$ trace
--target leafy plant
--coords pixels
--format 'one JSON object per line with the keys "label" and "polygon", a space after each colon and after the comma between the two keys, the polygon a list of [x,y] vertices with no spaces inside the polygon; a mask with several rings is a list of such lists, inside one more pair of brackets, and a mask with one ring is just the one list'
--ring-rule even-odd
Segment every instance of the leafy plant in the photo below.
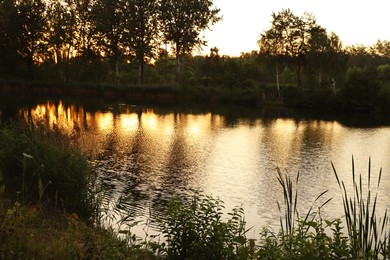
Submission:
{"label": "leafy plant", "polygon": [[165,247],[165,251],[168,259],[231,259],[240,255],[242,259],[247,259],[252,252],[253,254],[254,243],[248,240],[245,235],[248,230],[245,229],[245,222],[242,208],[235,208],[232,212],[228,213],[229,218],[224,220],[222,212],[224,208],[222,201],[200,193],[196,193],[189,202],[177,199],[170,201],[165,212],[159,222],[160,227],[167,243]]}

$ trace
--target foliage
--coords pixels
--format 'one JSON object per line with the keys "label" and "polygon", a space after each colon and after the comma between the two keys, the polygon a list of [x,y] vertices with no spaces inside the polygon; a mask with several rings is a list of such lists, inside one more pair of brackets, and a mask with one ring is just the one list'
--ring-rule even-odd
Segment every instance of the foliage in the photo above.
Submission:
{"label": "foliage", "polygon": [[[376,210],[378,194],[373,195],[371,183],[371,160],[368,167],[367,188],[363,187],[363,177],[355,174],[354,163],[352,159],[352,194],[348,191],[344,182],[340,180],[332,163],[334,173],[342,195],[346,227],[340,219],[328,220],[322,218],[321,212],[330,199],[322,202],[326,191],[317,196],[312,205],[302,217],[298,211],[299,203],[298,174],[294,181],[289,175],[284,175],[278,169],[278,178],[284,197],[284,203],[278,203],[281,215],[279,231],[275,232],[270,227],[264,227],[258,240],[246,238],[247,230],[245,224],[243,208],[234,208],[226,217],[223,213],[225,209],[222,201],[200,193],[195,193],[191,199],[172,199],[159,219],[158,224],[165,239],[163,243],[141,240],[129,232],[132,225],[137,225],[137,222],[128,224],[129,230],[120,229],[119,233],[110,228],[102,229],[102,222],[92,228],[85,224],[75,212],[59,214],[50,210],[42,203],[26,205],[24,194],[29,187],[25,185],[28,179],[34,157],[26,152],[19,162],[22,172],[23,182],[18,197],[14,200],[8,200],[4,193],[14,192],[14,188],[9,181],[8,165],[4,163],[4,158],[9,158],[6,150],[0,149],[1,162],[0,173],[0,258],[9,259],[33,258],[82,259],[226,259],[388,259],[390,249],[387,210],[380,219]],[[0,141],[9,140],[13,145],[8,146],[12,153],[21,148],[14,145],[21,139],[32,155],[34,145],[26,146],[30,142],[34,143],[33,135],[38,134],[51,138],[35,129],[32,136],[28,129],[22,130],[29,139],[8,131],[11,129],[17,133],[16,126],[2,127]],[[46,194],[46,187],[38,187],[44,183],[39,181],[35,189]],[[381,181],[381,170],[375,183],[377,190]],[[125,217],[120,222],[131,220],[131,215]],[[62,181],[61,186],[68,185]]]}
{"label": "foliage", "polygon": [[283,59],[284,61],[293,63],[296,71],[297,86],[302,88],[301,75],[301,68],[304,64],[304,58],[313,42],[310,42],[313,38],[316,32],[324,31],[321,27],[317,25],[314,17],[312,14],[306,13],[301,17],[294,15],[290,9],[286,9],[272,15],[272,24],[271,28],[261,35],[259,42],[260,51],[269,55],[278,57]]}
{"label": "foliage", "polygon": [[134,55],[138,63],[139,68],[138,75],[138,84],[142,85],[144,81],[144,65],[156,56],[156,51],[158,44],[159,25],[158,18],[158,4],[157,0],[133,0],[129,1],[128,16],[128,27],[132,29],[128,31],[128,36],[130,49],[134,51]]}
{"label": "foliage", "polygon": [[[314,15],[308,13],[298,16],[288,9],[272,14],[271,27],[261,35],[259,42],[260,50],[241,54],[238,58],[219,54],[218,46],[211,47],[209,56],[192,56],[192,51],[206,43],[202,36],[202,32],[221,20],[218,9],[211,0],[178,1],[164,0],[127,0],[45,1],[41,0],[25,1],[2,0],[0,4],[0,77],[5,82],[20,81],[22,86],[31,85],[30,81],[67,88],[76,85],[95,85],[96,93],[102,94],[105,85],[115,85],[120,91],[119,96],[130,86],[139,85],[158,86],[175,85],[184,86],[182,95],[198,100],[232,102],[251,104],[266,103],[282,103],[290,106],[373,112],[385,111],[390,101],[390,83],[388,69],[390,62],[389,41],[380,40],[372,46],[356,45],[343,48],[341,40],[335,33],[329,32],[316,22]],[[293,85],[301,87],[302,91],[295,90]],[[187,92],[197,94],[192,98]]]}
{"label": "foliage", "polygon": [[18,46],[14,43],[18,42],[18,37],[20,33],[20,27],[16,26],[17,22],[14,20],[17,16],[18,10],[14,4],[13,0],[5,0],[0,2],[0,65],[0,74],[13,74],[17,63],[19,60],[17,53]]}
{"label": "foliage", "polygon": [[30,67],[35,62],[39,60],[39,53],[41,53],[45,39],[45,32],[46,22],[44,16],[45,9],[45,5],[43,1],[39,0],[32,0],[30,1],[21,1],[17,4],[18,14],[16,23],[22,28],[21,33],[18,38],[20,45],[18,51],[22,57],[27,63]]}
{"label": "foliage", "polygon": [[373,70],[366,68],[367,69],[362,69],[358,67],[354,67],[349,69],[347,73],[347,77],[345,85],[340,92],[340,96],[344,103],[343,105],[349,109],[362,110],[373,110],[374,106],[381,105],[377,102],[379,95],[380,87],[376,79],[376,72]]}
{"label": "foliage", "polygon": [[0,199],[0,259],[98,259],[139,259],[137,258],[147,259],[148,253],[146,250],[136,249],[132,249],[111,230],[105,230],[88,226],[82,221],[78,217],[75,213],[63,215],[59,215],[48,212],[43,208],[34,206],[23,206],[17,203],[13,205]]}
{"label": "foliage", "polygon": [[184,55],[191,53],[194,47],[198,47],[205,45],[205,41],[201,38],[200,33],[207,29],[221,19],[218,15],[220,9],[213,7],[213,0],[160,0],[160,6],[159,19],[161,22],[161,28],[165,42],[172,43],[176,56],[176,81],[180,84],[182,83]]}
{"label": "foliage", "polygon": [[236,257],[244,259],[247,259],[254,245],[246,239],[245,223],[242,208],[236,208],[229,214],[229,219],[224,220],[222,211],[224,207],[222,201],[199,193],[194,195],[190,201],[173,200],[169,203],[165,212],[159,223],[162,232],[167,242],[165,249],[168,259],[232,259]]}
{"label": "foliage", "polygon": [[47,205],[51,208],[64,209],[69,212],[76,212],[79,216],[85,220],[90,220],[96,205],[94,205],[94,195],[91,191],[91,185],[94,175],[88,166],[85,157],[71,144],[70,140],[65,137],[58,132],[45,129],[43,126],[28,126],[22,123],[10,123],[12,124],[2,125],[0,129],[0,167],[3,172],[5,182],[8,192],[13,192],[13,194],[18,194],[22,204],[33,203],[42,203]]}

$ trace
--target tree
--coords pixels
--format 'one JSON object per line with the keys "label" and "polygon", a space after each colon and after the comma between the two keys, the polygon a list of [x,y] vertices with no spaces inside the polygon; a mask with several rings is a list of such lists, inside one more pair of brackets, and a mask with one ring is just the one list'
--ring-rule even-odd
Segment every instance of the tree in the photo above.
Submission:
{"label": "tree", "polygon": [[144,76],[144,65],[151,59],[155,57],[157,48],[159,27],[158,20],[158,4],[157,0],[130,0],[128,8],[127,23],[128,31],[126,39],[127,39],[129,48],[133,52],[138,64],[138,83],[139,85],[143,84]]}
{"label": "tree", "polygon": [[305,61],[305,56],[309,49],[309,41],[314,28],[318,26],[314,17],[312,14],[306,13],[301,17],[294,15],[290,9],[280,11],[279,13],[272,13],[272,27],[260,35],[260,39],[258,42],[260,48],[260,52],[269,54],[270,56],[281,57],[286,61],[290,62],[294,65],[296,73],[296,79],[298,87],[302,87],[301,74],[301,69]]}
{"label": "tree", "polygon": [[319,86],[323,85],[323,79],[325,79],[328,84],[334,88],[335,88],[336,80],[340,80],[340,74],[345,72],[346,59],[342,48],[342,44],[340,41],[338,36],[333,32],[329,35],[327,34],[326,30],[320,26],[317,26],[312,29],[310,38],[309,43],[309,48],[306,59],[307,65],[318,77]]}
{"label": "tree", "polygon": [[49,3],[46,16],[48,21],[49,30],[48,49],[52,54],[50,58],[56,64],[64,64],[69,63],[75,49],[76,28],[76,23],[74,11],[72,7],[71,3],[60,0],[54,0]]}
{"label": "tree", "polygon": [[85,0],[81,1],[73,0],[73,8],[75,15],[76,29],[77,33],[76,42],[76,47],[77,55],[84,63],[88,63],[92,59],[94,59],[97,55],[98,57],[97,28],[94,12],[93,13],[95,1],[93,0]]}
{"label": "tree", "polygon": [[126,11],[127,5],[125,0],[97,0],[97,3],[94,8],[96,26],[99,37],[99,41],[98,43],[101,47],[101,51],[110,59],[111,63],[115,69],[115,73],[114,82],[118,84],[119,76],[119,63],[120,59],[125,55],[126,50],[125,46],[126,22]]}
{"label": "tree", "polygon": [[18,12],[18,17],[22,25],[22,31],[19,37],[19,42],[20,44],[18,52],[27,63],[30,68],[35,62],[40,61],[40,56],[42,53],[46,42],[47,28],[47,23],[45,19],[45,15],[46,7],[42,0],[31,0],[29,1],[19,1],[17,6]]}
{"label": "tree", "polygon": [[390,41],[384,41],[378,40],[376,44],[372,47],[372,51],[371,52],[376,55],[389,59],[390,59]]}
{"label": "tree", "polygon": [[13,72],[15,67],[18,56],[17,52],[19,47],[18,43],[18,39],[22,29],[18,20],[18,11],[15,4],[13,0],[4,0],[0,2],[0,73],[7,73]]}
{"label": "tree", "polygon": [[348,56],[348,67],[357,67],[361,68],[370,67],[374,67],[372,56],[368,47],[364,45],[352,45],[346,47],[346,52]]}
{"label": "tree", "polygon": [[182,81],[182,78],[184,62],[184,56],[192,52],[195,47],[200,47],[206,44],[205,40],[201,36],[201,32],[218,22],[221,18],[218,14],[220,10],[213,6],[212,0],[160,0],[160,10],[159,14],[162,25],[162,31],[165,41],[172,44],[176,55],[176,82],[181,85]]}

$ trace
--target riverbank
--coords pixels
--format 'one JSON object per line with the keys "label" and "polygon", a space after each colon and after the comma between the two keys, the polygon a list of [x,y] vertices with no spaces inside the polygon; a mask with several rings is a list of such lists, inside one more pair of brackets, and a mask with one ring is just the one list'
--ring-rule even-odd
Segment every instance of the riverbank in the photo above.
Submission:
{"label": "riverbank", "polygon": [[136,247],[131,247],[108,228],[102,228],[97,220],[99,205],[98,200],[99,194],[96,178],[85,157],[74,145],[69,138],[57,132],[45,129],[40,126],[31,126],[24,123],[10,123],[0,122],[0,259],[7,259],[124,259],[125,257],[142,256],[143,252],[135,253]]}
{"label": "riverbank", "polygon": [[191,104],[196,107],[206,104],[232,104],[252,107],[257,106],[273,106],[321,111],[327,111],[335,113],[345,113],[386,114],[387,108],[390,103],[390,94],[385,91],[374,93],[343,88],[338,90],[333,90],[326,88],[308,88],[302,89],[289,86],[284,86],[278,91],[275,86],[250,85],[246,87],[234,88],[222,86],[192,86],[158,85],[135,86],[127,85],[112,85],[91,83],[32,81],[28,82],[22,81],[4,81],[0,81],[0,93],[24,96],[49,96],[83,98],[102,98],[108,100],[119,100],[127,102],[132,102],[156,104]]}

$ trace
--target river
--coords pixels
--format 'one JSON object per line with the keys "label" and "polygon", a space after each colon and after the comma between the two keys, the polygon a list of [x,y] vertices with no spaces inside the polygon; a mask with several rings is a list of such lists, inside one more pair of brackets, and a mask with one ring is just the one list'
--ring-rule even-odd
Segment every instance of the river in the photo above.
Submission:
{"label": "river", "polygon": [[[174,196],[191,196],[195,190],[224,200],[227,212],[237,205],[244,208],[247,227],[253,227],[249,236],[256,237],[261,227],[266,226],[277,227],[280,215],[276,202],[284,200],[277,178],[277,169],[294,177],[299,172],[299,209],[303,214],[322,191],[329,190],[323,199],[334,198],[322,211],[323,218],[341,218],[343,214],[341,194],[332,170],[331,161],[336,168],[341,179],[351,186],[352,155],[355,160],[356,173],[366,177],[370,157],[372,166],[372,177],[375,181],[382,166],[384,172],[379,190],[379,213],[390,207],[390,122],[381,118],[372,118],[366,115],[352,115],[338,116],[320,115],[313,111],[309,113],[273,108],[208,107],[198,108],[172,106],[168,107],[115,102],[76,100],[44,99],[18,103],[15,99],[3,98],[0,102],[0,118],[18,116],[32,123],[40,122],[51,128],[56,127],[73,138],[90,157],[90,162],[96,170],[105,188],[104,201],[109,214],[118,214],[119,210],[114,210],[114,204],[119,198],[123,198],[121,207],[136,220],[152,219],[160,213],[165,203]],[[133,232],[142,237],[144,231],[142,224],[133,228]],[[152,226],[148,233],[156,232]]]}

